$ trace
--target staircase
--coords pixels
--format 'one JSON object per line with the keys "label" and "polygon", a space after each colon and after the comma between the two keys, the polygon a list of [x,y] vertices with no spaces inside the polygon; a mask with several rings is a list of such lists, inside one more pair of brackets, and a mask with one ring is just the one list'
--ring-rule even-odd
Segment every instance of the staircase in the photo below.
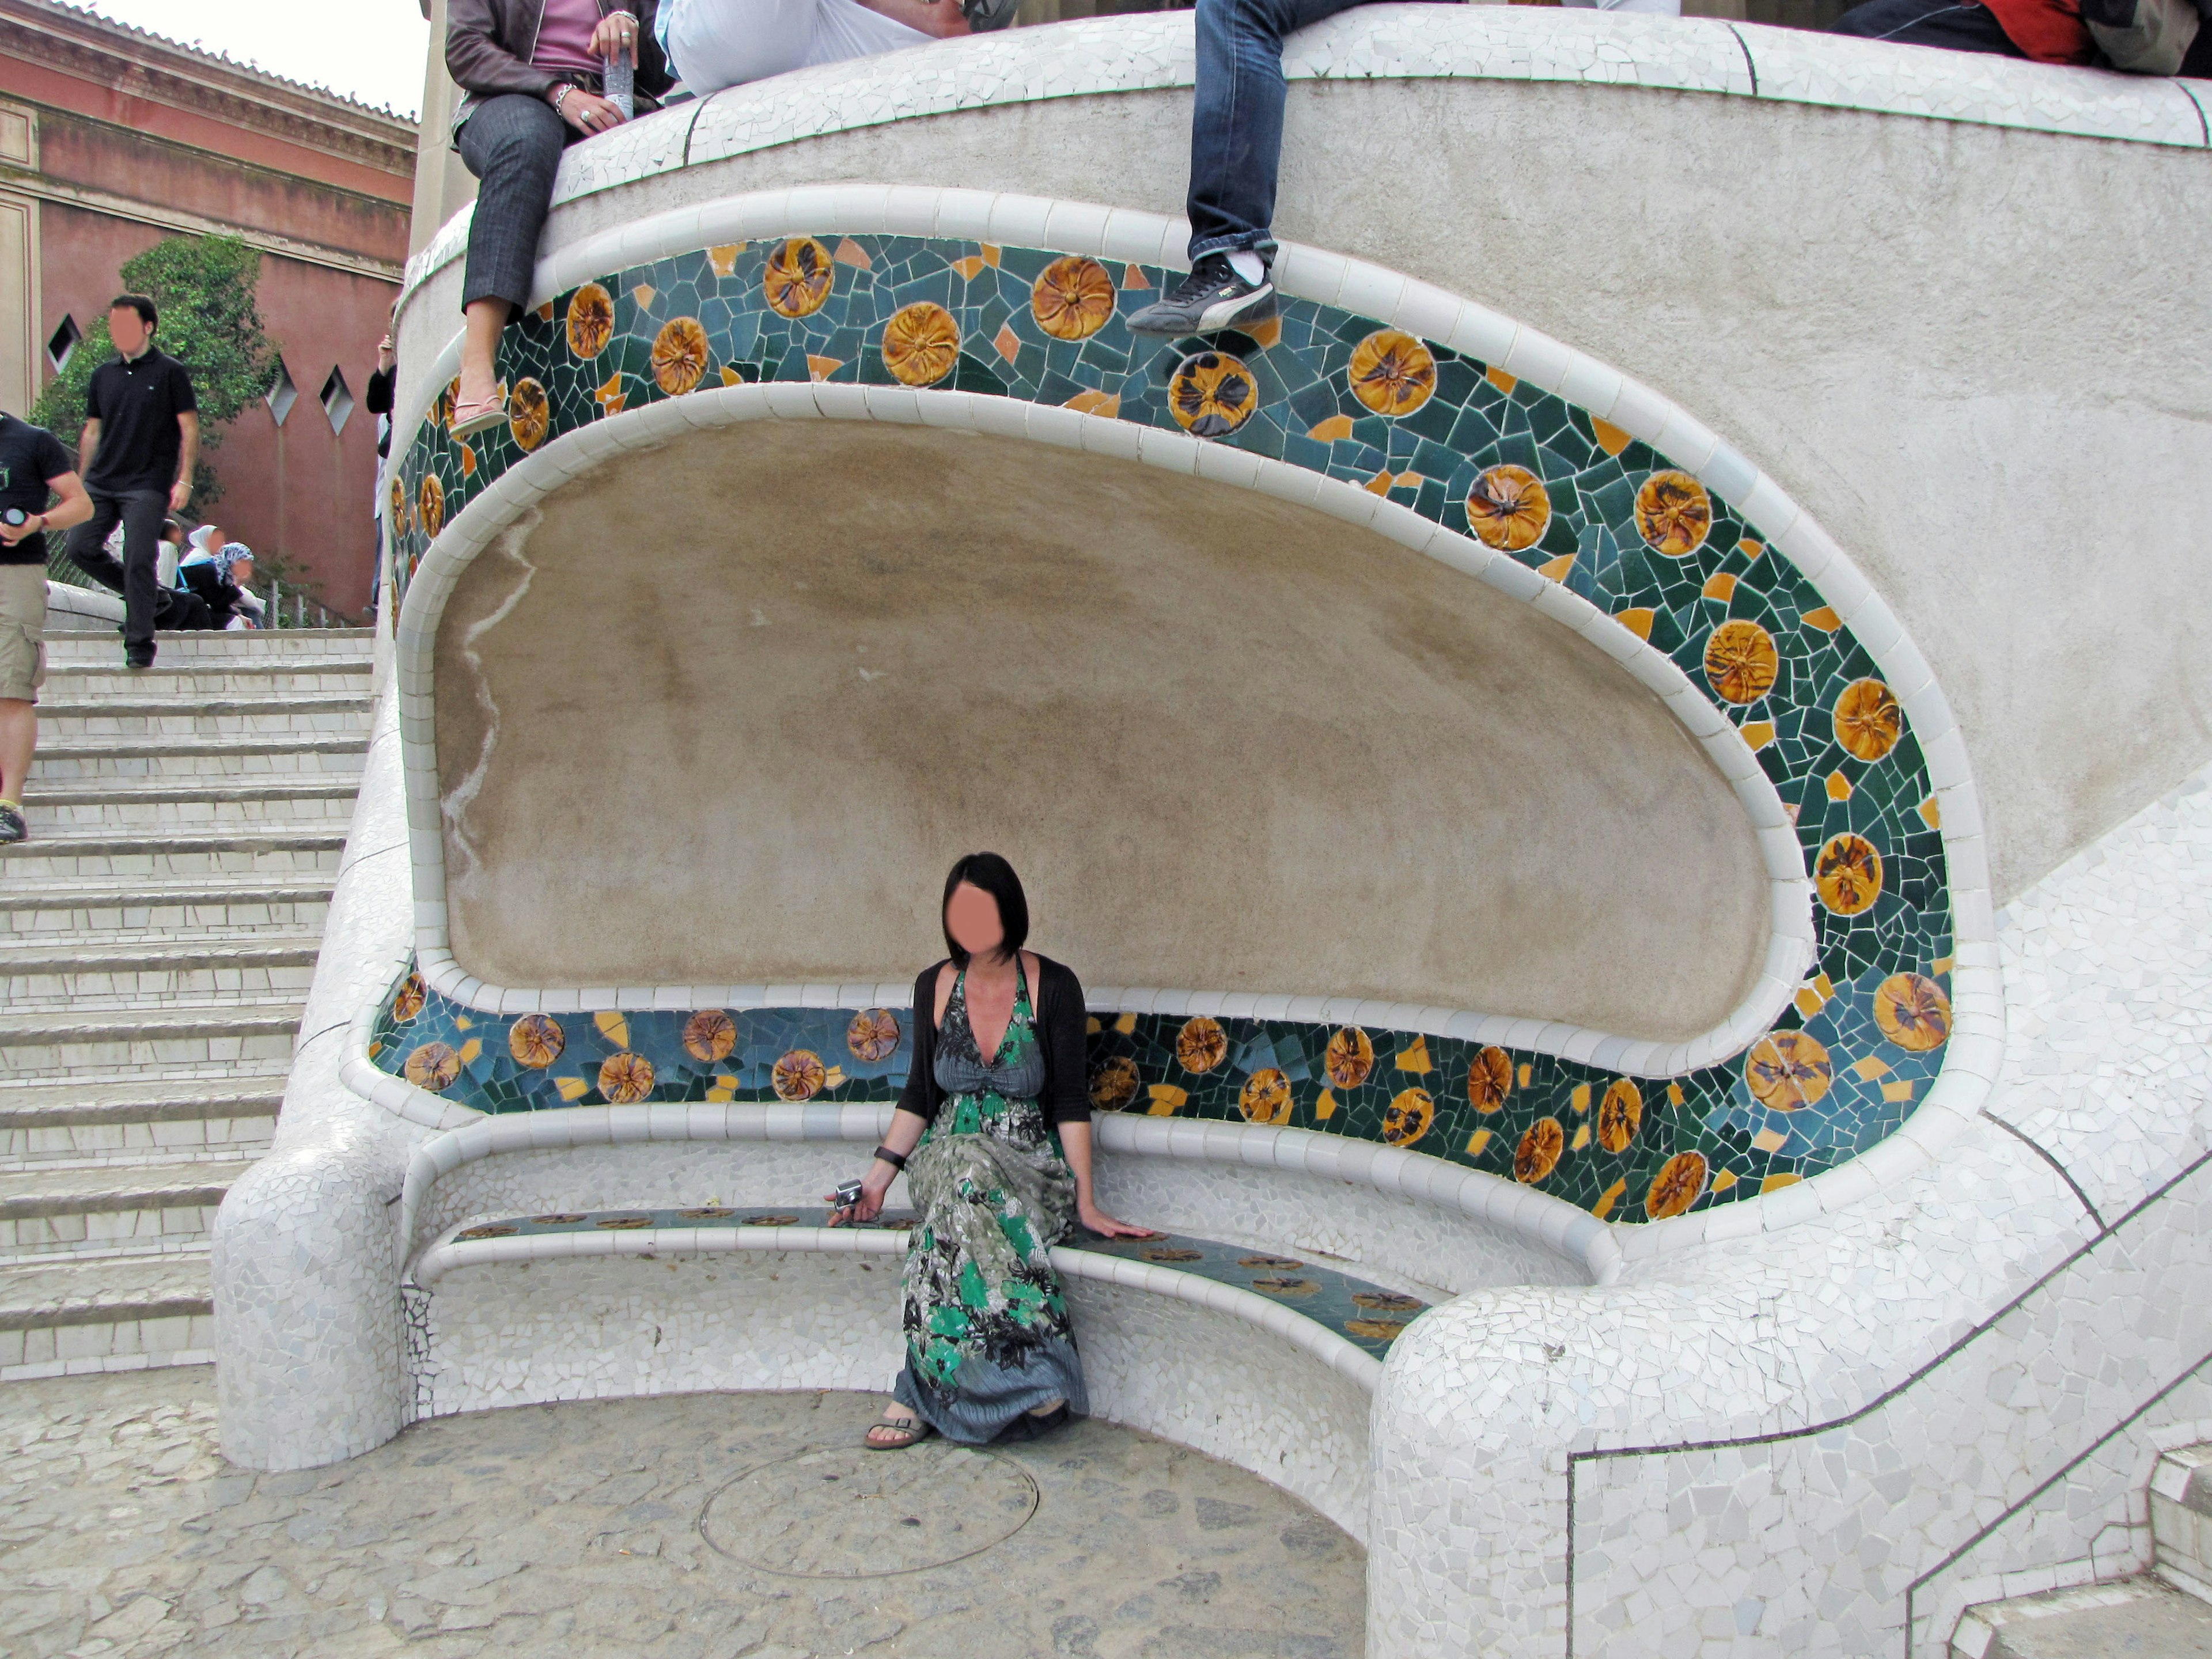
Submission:
{"label": "staircase", "polygon": [[371,728],[371,639],[367,629],[161,635],[156,669],[129,674],[112,634],[49,635],[50,677],[40,708],[40,750],[24,803],[33,839],[0,850],[0,1380],[211,1358],[209,1228],[228,1185],[270,1143]]}
{"label": "staircase", "polygon": [[2107,1659],[2107,1656],[2132,1655],[2142,1659],[2203,1659],[2212,1653],[2212,1443],[2167,1449],[2157,1459],[2147,1495],[2153,1565],[2149,1574],[1978,1606],[1967,1610],[1951,1639],[1950,1659]]}

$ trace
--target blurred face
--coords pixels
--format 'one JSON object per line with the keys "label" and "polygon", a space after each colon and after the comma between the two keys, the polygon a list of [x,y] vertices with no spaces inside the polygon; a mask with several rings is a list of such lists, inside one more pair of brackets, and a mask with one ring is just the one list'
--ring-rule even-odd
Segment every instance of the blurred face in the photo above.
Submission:
{"label": "blurred face", "polygon": [[249,556],[234,561],[231,568],[231,580],[241,586],[250,586],[253,584],[255,574],[255,562]]}
{"label": "blurred face", "polygon": [[143,351],[150,339],[150,333],[135,307],[121,307],[112,309],[109,314],[111,337],[119,351],[127,357],[134,357]]}
{"label": "blurred face", "polygon": [[989,958],[1000,950],[1005,934],[996,900],[989,893],[964,882],[955,889],[945,908],[945,925],[954,941],[972,957]]}

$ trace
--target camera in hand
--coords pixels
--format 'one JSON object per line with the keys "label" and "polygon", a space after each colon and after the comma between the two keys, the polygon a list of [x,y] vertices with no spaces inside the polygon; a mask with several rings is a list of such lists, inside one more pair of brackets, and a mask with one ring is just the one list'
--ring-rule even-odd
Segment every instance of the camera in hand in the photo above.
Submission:
{"label": "camera in hand", "polygon": [[0,512],[0,523],[10,528],[19,528],[27,523],[31,515],[21,507],[10,507]]}
{"label": "camera in hand", "polygon": [[835,1194],[838,1208],[849,1210],[859,1203],[864,1194],[863,1182],[857,1178],[841,1183],[837,1188]]}

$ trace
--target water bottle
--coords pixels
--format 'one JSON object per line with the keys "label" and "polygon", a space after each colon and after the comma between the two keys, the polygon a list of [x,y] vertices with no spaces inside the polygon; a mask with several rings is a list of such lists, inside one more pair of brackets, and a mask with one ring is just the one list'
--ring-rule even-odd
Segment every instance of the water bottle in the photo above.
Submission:
{"label": "water bottle", "polygon": [[634,46],[628,53],[620,50],[606,59],[604,77],[604,96],[620,111],[625,121],[635,118],[635,64],[629,60],[635,51]]}

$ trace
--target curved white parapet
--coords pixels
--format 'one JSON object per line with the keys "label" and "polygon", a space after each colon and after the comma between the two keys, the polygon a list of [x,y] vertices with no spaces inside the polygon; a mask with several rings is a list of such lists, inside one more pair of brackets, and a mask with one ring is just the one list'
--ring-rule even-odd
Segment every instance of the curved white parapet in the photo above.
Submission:
{"label": "curved white parapet", "polygon": [[[462,1228],[451,1229],[422,1254],[410,1277],[425,1289],[457,1268],[489,1263],[547,1262],[595,1256],[675,1256],[765,1252],[902,1257],[909,1237],[904,1230],[783,1226],[780,1227],[651,1228],[587,1234],[522,1236],[462,1241],[454,1237]],[[1164,1295],[1239,1319],[1279,1337],[1371,1394],[1380,1382],[1383,1364],[1333,1331],[1258,1293],[1164,1266],[1057,1246],[1050,1251],[1054,1266],[1062,1275]]]}
{"label": "curved white parapet", "polygon": [[[1480,79],[1691,93],[1930,118],[2187,149],[2211,148],[2201,84],[1916,48],[1712,19],[1661,18],[1587,9],[1378,5],[1326,21],[1291,37],[1283,68],[1289,81]],[[556,203],[807,138],[909,119],[1040,100],[1178,89],[1193,84],[1192,23],[1173,12],[1129,15],[1014,31],[772,77],[663,112],[568,152],[557,180]],[[408,264],[410,289],[460,255],[467,240],[465,212]]]}

